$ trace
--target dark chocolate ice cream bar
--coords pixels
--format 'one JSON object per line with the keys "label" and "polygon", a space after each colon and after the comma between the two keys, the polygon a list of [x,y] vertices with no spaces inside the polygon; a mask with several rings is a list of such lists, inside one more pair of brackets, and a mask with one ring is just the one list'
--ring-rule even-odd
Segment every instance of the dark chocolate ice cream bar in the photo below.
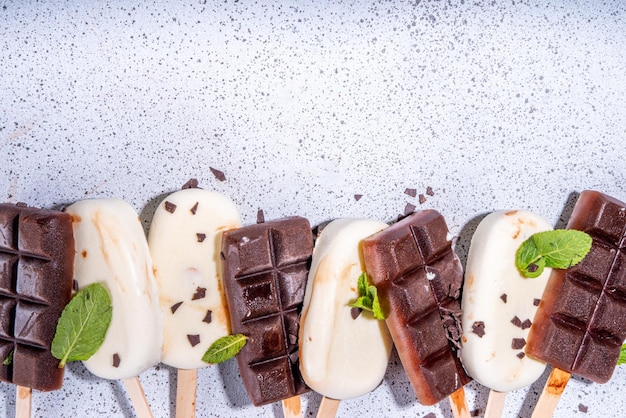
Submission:
{"label": "dark chocolate ice cream bar", "polygon": [[73,276],[74,242],[70,215],[61,212],[0,203],[0,380],[43,391],[59,389],[62,385],[63,369],[58,367],[59,361],[52,356],[50,350],[57,323],[63,309],[70,300]]}
{"label": "dark chocolate ice cream bar", "polygon": [[232,332],[244,334],[249,337],[247,344],[237,356],[241,376],[252,402],[257,406],[281,400],[304,393],[308,390],[299,372],[298,347],[297,341],[299,321],[313,246],[312,234],[309,222],[305,218],[292,217],[263,223],[224,232],[222,242],[222,264],[223,278],[230,316]]}
{"label": "dark chocolate ice cream bar", "polygon": [[599,383],[606,383],[613,373],[622,343],[626,337],[626,204],[611,197],[595,191],[582,191],[568,224],[567,228],[584,231],[592,237],[593,243],[588,255],[577,266],[564,270],[553,270],[531,328],[526,347],[526,354],[551,364],[557,368],[589,379]]}
{"label": "dark chocolate ice cream bar", "polygon": [[435,210],[425,210],[414,213],[386,229],[366,239],[363,246],[366,269],[378,291],[388,327],[404,368],[411,382],[418,399],[422,404],[432,405],[451,395],[471,380],[466,374],[460,362],[457,351],[460,347],[461,329],[460,291],[463,277],[462,267],[447,238],[448,230],[443,217]]}

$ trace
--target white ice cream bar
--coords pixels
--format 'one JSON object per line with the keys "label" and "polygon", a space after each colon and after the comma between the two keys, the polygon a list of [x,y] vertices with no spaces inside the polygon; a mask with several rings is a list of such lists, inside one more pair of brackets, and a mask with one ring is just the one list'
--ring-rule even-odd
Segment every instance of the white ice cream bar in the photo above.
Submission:
{"label": "white ice cream bar", "polygon": [[355,319],[350,304],[356,301],[358,277],[364,270],[361,242],[365,238],[387,227],[384,223],[369,220],[351,219],[340,219],[332,222],[325,227],[316,242],[304,300],[299,332],[300,356],[300,368],[305,382],[314,390],[327,397],[335,399],[348,399],[364,395],[376,388],[383,379],[389,359],[392,341],[384,321],[376,320],[370,312],[363,311]]}
{"label": "white ice cream bar", "polygon": [[118,199],[81,200],[65,209],[72,216],[76,250],[75,261],[75,279],[80,289],[94,282],[101,283],[109,292],[113,308],[112,319],[103,344],[93,356],[83,364],[94,374],[106,379],[123,379],[136,376],[159,362],[162,342],[162,317],[158,302],[158,292],[154,277],[152,263],[143,229],[136,212],[128,203]]}
{"label": "white ice cream bar", "polygon": [[219,265],[222,231],[241,227],[240,215],[234,204],[227,198],[217,193],[199,189],[185,189],[167,196],[159,205],[152,221],[148,242],[153,261],[159,292],[160,304],[164,319],[164,339],[162,355],[162,362],[176,368],[191,369],[210,365],[200,359],[214,341],[230,333],[230,325]]}
{"label": "white ice cream bar", "polygon": [[466,266],[462,300],[462,322],[463,332],[461,358],[468,373],[478,382],[495,391],[506,392],[530,385],[542,374],[545,368],[544,363],[525,356],[523,348],[533,319],[551,271],[548,267],[538,278],[526,278],[517,269],[515,263],[516,251],[525,240],[535,233],[552,229],[548,222],[539,216],[525,211],[500,211],[489,214],[481,221],[472,238]]}

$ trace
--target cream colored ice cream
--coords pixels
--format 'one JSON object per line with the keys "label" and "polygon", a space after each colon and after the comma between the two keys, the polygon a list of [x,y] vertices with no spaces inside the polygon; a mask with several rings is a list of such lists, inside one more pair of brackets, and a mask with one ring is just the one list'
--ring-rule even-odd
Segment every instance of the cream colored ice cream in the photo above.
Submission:
{"label": "cream colored ice cream", "polygon": [[316,242],[306,290],[299,331],[300,357],[300,368],[305,382],[314,390],[327,397],[335,399],[348,399],[364,395],[376,388],[383,379],[389,359],[392,342],[384,321],[375,319],[371,313],[364,311],[354,318],[355,311],[349,305],[358,298],[357,287],[358,278],[364,270],[362,251],[362,240],[388,226],[384,223],[359,219],[340,219],[332,222],[325,227]]}
{"label": "cream colored ice cream", "polygon": [[176,368],[191,369],[209,365],[200,359],[210,345],[217,339],[230,334],[228,313],[220,275],[219,262],[222,232],[241,226],[240,214],[234,204],[227,198],[214,192],[194,188],[178,191],[168,196],[160,203],[152,221],[148,240],[159,290],[160,304],[164,319],[164,337],[162,362]]}
{"label": "cream colored ice cream", "polygon": [[97,199],[77,202],[65,209],[72,217],[76,251],[75,258],[75,279],[80,289],[94,282],[101,283],[109,292],[113,308],[111,322],[104,341],[96,353],[83,364],[94,374],[106,379],[123,379],[136,376],[159,362],[162,342],[162,317],[158,302],[158,296],[150,254],[144,232],[135,210],[127,203],[118,199]]}
{"label": "cream colored ice cream", "polygon": [[526,278],[517,269],[515,263],[516,251],[525,240],[535,233],[552,229],[546,220],[535,214],[520,210],[516,211],[499,211],[488,215],[480,223],[472,238],[466,266],[462,300],[462,322],[463,332],[461,358],[468,373],[478,382],[495,391],[506,392],[530,385],[541,375],[546,367],[544,363],[525,356],[524,347],[530,327],[551,271],[549,267],[537,278]]}

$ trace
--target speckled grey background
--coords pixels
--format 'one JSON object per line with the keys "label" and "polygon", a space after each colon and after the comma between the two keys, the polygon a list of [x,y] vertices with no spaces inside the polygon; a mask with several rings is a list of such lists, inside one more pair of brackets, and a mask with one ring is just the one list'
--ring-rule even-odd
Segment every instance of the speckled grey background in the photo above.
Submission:
{"label": "speckled grey background", "polygon": [[[441,210],[459,241],[457,252],[464,259],[471,234],[480,216],[495,209],[518,208],[533,210],[562,227],[578,191],[591,187],[626,200],[626,6],[620,1],[525,1],[367,2],[295,1],[265,6],[265,2],[189,0],[183,2],[71,1],[0,1],[0,200],[54,208],[85,198],[118,196],[134,204],[147,226],[157,198],[196,176],[202,186],[229,195],[240,208],[245,224],[255,222],[259,207],[268,219],[298,213],[315,224],[336,217],[358,216],[390,221],[405,210],[406,203]],[[61,391],[33,394],[34,417],[131,416],[133,412],[121,383],[96,379],[79,364],[71,364]],[[436,407],[419,406],[394,355],[385,382],[369,396],[343,402],[338,416],[452,416],[447,401]],[[282,416],[278,405],[254,409],[247,398],[233,362],[199,371],[198,416]],[[623,389],[626,369],[618,369],[610,383],[601,386],[574,377],[557,409],[557,417],[623,415],[626,405]],[[175,371],[160,365],[140,376],[156,417],[173,416]],[[546,374],[533,387],[508,395],[505,417],[528,417]],[[0,415],[14,416],[14,387],[0,383]],[[485,408],[487,390],[473,383],[466,390],[471,409]],[[435,193],[423,203],[403,193],[406,187],[423,194],[429,185]],[[320,396],[303,396],[306,416],[314,416]],[[208,167],[224,171],[227,180],[217,182]],[[579,404],[589,407],[586,414],[579,411]]]}

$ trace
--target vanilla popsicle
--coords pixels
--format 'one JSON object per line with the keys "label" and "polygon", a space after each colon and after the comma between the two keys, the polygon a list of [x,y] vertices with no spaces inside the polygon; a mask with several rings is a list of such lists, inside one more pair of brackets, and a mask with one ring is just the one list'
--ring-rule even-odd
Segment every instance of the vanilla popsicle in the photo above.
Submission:
{"label": "vanilla popsicle", "polygon": [[362,240],[387,227],[385,223],[362,219],[340,219],[332,222],[325,227],[316,242],[309,274],[300,323],[300,370],[307,385],[317,392],[329,398],[342,400],[365,395],[377,387],[383,379],[389,359],[392,344],[391,337],[384,322],[374,318],[370,312],[361,311],[350,306],[358,297],[357,286],[358,278],[365,269],[362,251]]}

